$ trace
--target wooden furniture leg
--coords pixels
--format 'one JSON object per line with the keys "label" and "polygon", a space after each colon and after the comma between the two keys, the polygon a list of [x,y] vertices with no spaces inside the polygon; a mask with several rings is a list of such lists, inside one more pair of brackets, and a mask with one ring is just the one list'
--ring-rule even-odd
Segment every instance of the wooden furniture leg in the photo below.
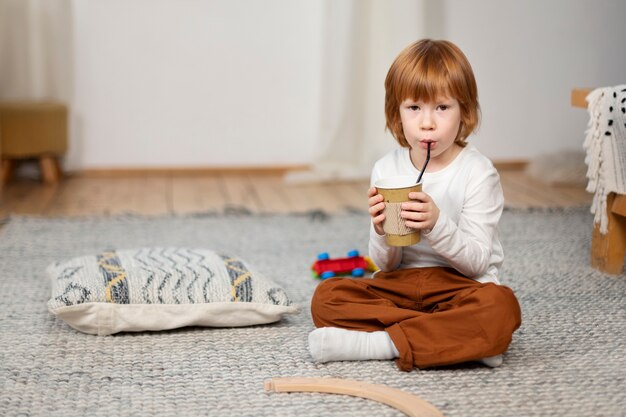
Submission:
{"label": "wooden furniture leg", "polygon": [[331,378],[311,378],[296,377],[292,378],[274,378],[264,383],[265,391],[284,392],[317,392],[350,395],[374,400],[398,409],[410,417],[443,417],[442,413],[432,405],[416,396],[400,390],[377,384],[371,384],[354,380]]}
{"label": "wooden furniture leg", "polygon": [[607,199],[608,230],[606,235],[601,234],[599,230],[599,225],[595,223],[592,239],[591,262],[593,267],[603,272],[610,274],[620,274],[623,270],[626,247],[626,195],[617,195],[611,192]]}
{"label": "wooden furniture leg", "polygon": [[2,159],[1,161],[0,174],[0,184],[4,185],[5,184],[9,181],[12,175],[14,168],[14,162],[10,159]]}
{"label": "wooden furniture leg", "polygon": [[39,157],[39,164],[43,181],[44,183],[51,184],[55,184],[59,181],[61,174],[58,161],[56,157],[47,155]]}

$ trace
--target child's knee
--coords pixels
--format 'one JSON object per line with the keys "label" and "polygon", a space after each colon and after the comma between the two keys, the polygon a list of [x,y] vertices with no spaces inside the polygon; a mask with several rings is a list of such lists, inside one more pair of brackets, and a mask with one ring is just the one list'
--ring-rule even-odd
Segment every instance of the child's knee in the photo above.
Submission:
{"label": "child's knee", "polygon": [[521,309],[519,303],[512,290],[508,287],[495,284],[487,284],[484,289],[485,291],[489,293],[490,302],[489,303],[492,307],[492,313],[493,319],[501,321],[504,326],[514,331],[521,325]]}
{"label": "child's knee", "polygon": [[319,283],[313,295],[311,302],[311,311],[314,324],[318,327],[328,326],[333,313],[330,310],[330,302],[334,297],[333,295],[334,289],[343,280],[340,278],[330,278]]}
{"label": "child's knee", "polygon": [[341,282],[342,278],[330,278],[320,282],[316,288],[312,298],[312,302],[324,302],[330,298],[334,288]]}

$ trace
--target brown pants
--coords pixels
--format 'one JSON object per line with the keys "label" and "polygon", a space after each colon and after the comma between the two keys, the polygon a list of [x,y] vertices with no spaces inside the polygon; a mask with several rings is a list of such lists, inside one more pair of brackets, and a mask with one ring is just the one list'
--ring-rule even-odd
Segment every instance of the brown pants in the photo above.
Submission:
{"label": "brown pants", "polygon": [[422,368],[460,363],[504,353],[511,342],[513,332],[521,325],[521,311],[517,300],[510,288],[491,283],[483,284],[463,276],[451,268],[432,267],[398,270],[386,273],[380,272],[373,279],[334,278],[323,281],[317,288],[312,300],[311,308],[314,324],[318,327],[334,327],[363,331],[387,331],[401,355],[396,363],[401,370],[409,371],[415,366]]}

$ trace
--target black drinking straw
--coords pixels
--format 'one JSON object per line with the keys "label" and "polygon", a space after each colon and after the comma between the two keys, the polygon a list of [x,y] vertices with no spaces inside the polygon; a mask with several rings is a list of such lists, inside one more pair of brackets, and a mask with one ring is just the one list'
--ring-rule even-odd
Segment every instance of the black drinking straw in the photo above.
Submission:
{"label": "black drinking straw", "polygon": [[431,143],[433,142],[428,142],[427,155],[425,162],[419,175],[416,183],[420,183],[420,182],[425,171],[427,165],[430,159],[430,155]]}

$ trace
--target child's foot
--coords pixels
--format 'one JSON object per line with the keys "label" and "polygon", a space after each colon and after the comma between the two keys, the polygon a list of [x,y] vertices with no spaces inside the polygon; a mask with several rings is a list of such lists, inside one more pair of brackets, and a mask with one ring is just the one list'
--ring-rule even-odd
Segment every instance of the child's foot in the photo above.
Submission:
{"label": "child's foot", "polygon": [[384,331],[368,332],[349,330],[331,327],[325,327],[313,330],[309,335],[309,348],[311,355],[316,362],[340,361],[349,360],[383,360],[397,358],[399,354],[388,333]]}
{"label": "child's foot", "polygon": [[486,357],[478,360],[476,361],[484,364],[492,368],[495,368],[500,366],[503,362],[503,357],[500,353],[500,355],[490,356],[492,357]]}

